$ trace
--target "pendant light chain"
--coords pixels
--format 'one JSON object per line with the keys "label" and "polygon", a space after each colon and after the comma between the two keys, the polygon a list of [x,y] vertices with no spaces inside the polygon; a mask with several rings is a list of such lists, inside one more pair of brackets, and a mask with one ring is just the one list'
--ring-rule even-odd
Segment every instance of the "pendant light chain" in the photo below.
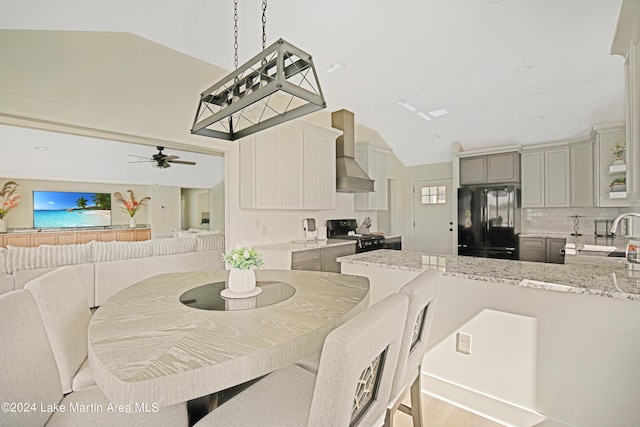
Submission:
{"label": "pendant light chain", "polygon": [[262,49],[265,50],[266,44],[266,18],[267,0],[262,0]]}
{"label": "pendant light chain", "polygon": [[237,71],[238,65],[238,0],[234,0],[234,62],[235,68]]}

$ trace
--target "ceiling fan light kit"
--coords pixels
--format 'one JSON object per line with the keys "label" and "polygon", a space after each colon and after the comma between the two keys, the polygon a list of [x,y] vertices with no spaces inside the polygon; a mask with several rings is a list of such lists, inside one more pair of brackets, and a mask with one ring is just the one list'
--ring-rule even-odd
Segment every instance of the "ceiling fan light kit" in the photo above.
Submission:
{"label": "ceiling fan light kit", "polygon": [[175,164],[192,165],[196,165],[196,162],[191,161],[187,161],[177,160],[181,157],[174,155],[167,155],[163,153],[164,147],[160,146],[157,146],[158,153],[153,155],[152,155],[150,159],[148,158],[135,155],[129,155],[129,156],[143,159],[145,160],[133,161],[127,163],[138,163],[151,162],[153,168],[158,168],[163,169],[171,167],[171,163]]}
{"label": "ceiling fan light kit", "polygon": [[201,94],[191,133],[220,139],[235,140],[324,108],[326,104],[311,55],[296,47],[281,38],[265,49],[266,1],[263,1],[263,50],[240,67],[237,66],[237,9],[235,15],[235,61],[236,69]]}

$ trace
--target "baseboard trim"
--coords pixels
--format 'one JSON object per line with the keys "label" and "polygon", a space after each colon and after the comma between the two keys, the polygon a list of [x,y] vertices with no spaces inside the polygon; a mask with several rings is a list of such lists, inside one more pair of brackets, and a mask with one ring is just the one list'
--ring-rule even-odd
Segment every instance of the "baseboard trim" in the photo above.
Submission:
{"label": "baseboard trim", "polygon": [[422,372],[422,392],[499,424],[509,427],[532,427],[538,425],[546,420],[545,416],[532,410],[515,405],[478,392],[440,378]]}

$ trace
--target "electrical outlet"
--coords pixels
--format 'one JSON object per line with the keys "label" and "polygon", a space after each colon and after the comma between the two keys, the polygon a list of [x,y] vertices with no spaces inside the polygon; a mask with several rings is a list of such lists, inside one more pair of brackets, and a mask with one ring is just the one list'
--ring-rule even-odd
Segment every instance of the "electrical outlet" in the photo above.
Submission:
{"label": "electrical outlet", "polygon": [[458,332],[456,336],[456,351],[465,354],[470,354],[471,348],[471,335],[466,333]]}

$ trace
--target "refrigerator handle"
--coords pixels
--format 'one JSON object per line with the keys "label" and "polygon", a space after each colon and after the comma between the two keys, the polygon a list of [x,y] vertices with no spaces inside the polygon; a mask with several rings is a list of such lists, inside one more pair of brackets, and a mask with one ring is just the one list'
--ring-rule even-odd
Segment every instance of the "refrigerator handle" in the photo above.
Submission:
{"label": "refrigerator handle", "polygon": [[482,192],[482,211],[481,209],[483,236],[483,243],[484,241],[486,246],[489,234],[488,217],[488,194],[484,189]]}

